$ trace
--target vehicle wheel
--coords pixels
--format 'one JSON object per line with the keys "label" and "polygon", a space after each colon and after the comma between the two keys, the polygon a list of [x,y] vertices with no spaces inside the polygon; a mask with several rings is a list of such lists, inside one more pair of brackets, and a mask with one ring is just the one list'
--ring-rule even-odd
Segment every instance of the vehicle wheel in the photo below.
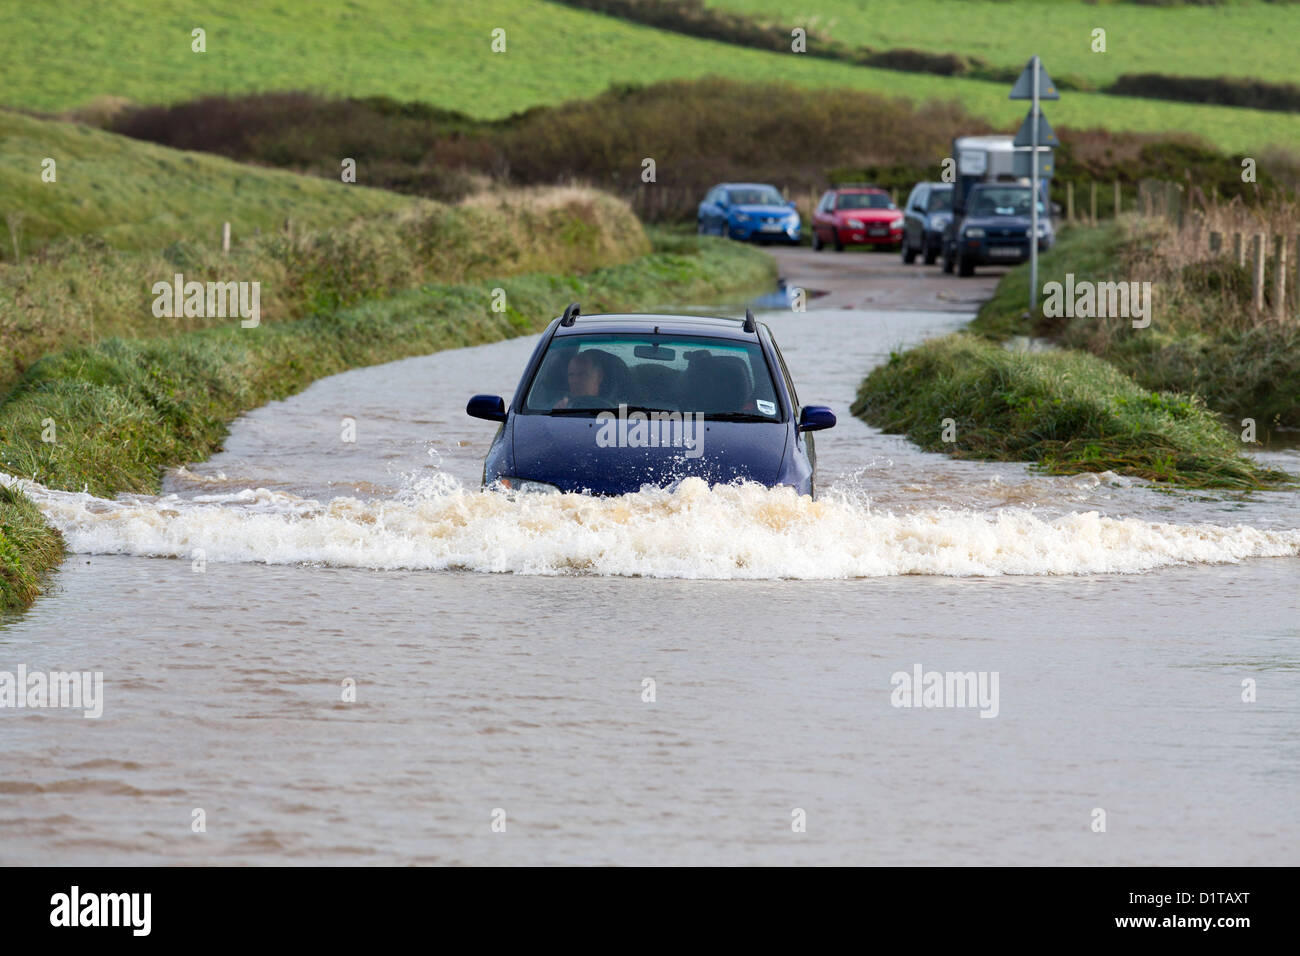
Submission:
{"label": "vehicle wheel", "polygon": [[832,233],[834,249],[837,252],[843,252],[845,247],[841,241],[837,230]]}
{"label": "vehicle wheel", "polygon": [[952,274],[954,270],[954,261],[949,255],[945,254],[943,258],[943,264],[942,268],[944,273],[948,274]]}
{"label": "vehicle wheel", "polygon": [[815,228],[812,232],[811,243],[813,251],[820,251],[824,248],[824,244]]}
{"label": "vehicle wheel", "polygon": [[923,260],[925,265],[933,265],[938,257],[938,250],[932,246],[926,248]]}
{"label": "vehicle wheel", "polygon": [[969,277],[974,275],[974,265],[967,260],[963,256],[959,256],[957,264],[958,275],[962,277]]}
{"label": "vehicle wheel", "polygon": [[914,263],[917,255],[916,251],[912,249],[905,239],[901,244],[902,248],[902,262],[909,265]]}

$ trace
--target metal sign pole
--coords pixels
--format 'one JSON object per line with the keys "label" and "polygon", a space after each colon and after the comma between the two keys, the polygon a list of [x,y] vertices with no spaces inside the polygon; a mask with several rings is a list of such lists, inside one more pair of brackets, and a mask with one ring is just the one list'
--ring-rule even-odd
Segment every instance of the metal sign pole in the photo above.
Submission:
{"label": "metal sign pole", "polygon": [[1031,61],[1033,92],[1031,113],[1033,129],[1032,137],[1031,170],[1032,195],[1031,200],[1030,270],[1030,313],[1036,312],[1038,292],[1038,198],[1039,194],[1038,157],[1039,95],[1040,61],[1036,54]]}

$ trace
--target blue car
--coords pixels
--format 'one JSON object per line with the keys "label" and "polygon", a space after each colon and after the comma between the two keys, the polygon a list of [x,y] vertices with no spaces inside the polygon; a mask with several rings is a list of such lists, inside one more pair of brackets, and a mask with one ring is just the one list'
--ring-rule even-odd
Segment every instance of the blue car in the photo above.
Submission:
{"label": "blue car", "polygon": [[747,183],[725,183],[712,188],[697,208],[697,227],[700,234],[718,235],[734,239],[798,244],[801,236],[801,221],[792,201],[786,201],[779,191],[770,185]]}
{"label": "blue car", "polygon": [[833,427],[837,419],[828,407],[799,405],[793,382],[768,328],[748,313],[746,319],[644,314],[600,314],[582,317],[575,302],[544,331],[508,407],[500,396],[475,395],[466,406],[468,415],[500,423],[484,463],[483,486],[519,492],[580,492],[609,496],[637,492],[647,485],[665,488],[686,477],[699,477],[711,485],[741,481],[793,487],[801,494],[814,494],[816,456],[811,432]]}

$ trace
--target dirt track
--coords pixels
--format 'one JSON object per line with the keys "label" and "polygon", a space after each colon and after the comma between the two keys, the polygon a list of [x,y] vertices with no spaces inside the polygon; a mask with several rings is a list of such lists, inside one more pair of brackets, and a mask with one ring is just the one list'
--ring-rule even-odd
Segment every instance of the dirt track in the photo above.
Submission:
{"label": "dirt track", "polygon": [[940,264],[925,266],[918,260],[914,265],[904,265],[898,252],[835,251],[814,252],[808,247],[768,247],[779,265],[779,274],[789,285],[808,289],[807,308],[814,309],[858,308],[973,312],[989,297],[1006,270],[998,268],[979,269],[974,277],[964,278],[943,274]]}

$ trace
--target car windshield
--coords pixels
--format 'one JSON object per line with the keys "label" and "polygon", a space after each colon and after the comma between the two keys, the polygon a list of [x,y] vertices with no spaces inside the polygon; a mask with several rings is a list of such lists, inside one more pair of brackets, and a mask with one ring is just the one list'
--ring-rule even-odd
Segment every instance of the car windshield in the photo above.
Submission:
{"label": "car windshield", "polygon": [[785,201],[781,194],[773,188],[767,187],[757,187],[753,188],[740,188],[728,190],[729,202],[735,205],[784,205]]}
{"label": "car windshield", "polygon": [[532,382],[521,411],[526,414],[593,416],[624,404],[631,410],[692,413],[701,413],[716,420],[753,421],[782,421],[771,374],[759,343],[701,336],[594,333],[582,335],[564,335],[553,338]]}
{"label": "car windshield", "polygon": [[952,189],[931,191],[928,203],[928,211],[932,212],[939,211],[950,211],[952,207]]}
{"label": "car windshield", "polygon": [[836,209],[887,209],[894,208],[894,204],[888,195],[875,193],[841,193],[837,199]]}
{"label": "car windshield", "polygon": [[1029,216],[1031,211],[1031,189],[1022,187],[1004,187],[976,190],[970,212],[976,216]]}

